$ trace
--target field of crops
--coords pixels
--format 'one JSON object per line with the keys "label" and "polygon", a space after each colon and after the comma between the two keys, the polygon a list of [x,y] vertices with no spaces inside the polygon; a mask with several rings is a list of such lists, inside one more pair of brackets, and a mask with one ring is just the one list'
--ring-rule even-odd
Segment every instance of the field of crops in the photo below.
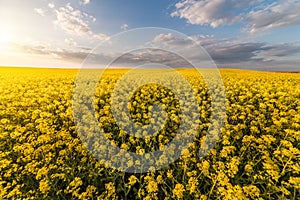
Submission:
{"label": "field of crops", "polygon": [[[126,173],[110,167],[104,162],[98,161],[86,147],[79,136],[74,119],[72,95],[77,70],[55,69],[42,69],[0,68],[0,199],[239,199],[300,199],[300,73],[277,73],[227,69],[220,69],[226,91],[226,114],[225,123],[220,137],[213,149],[203,158],[198,157],[201,143],[205,138],[210,122],[210,93],[203,81],[194,77],[194,71],[186,69],[179,71],[193,87],[201,111],[199,119],[195,122],[198,126],[198,133],[189,147],[182,152],[181,157],[168,166],[145,173]],[[146,85],[133,93],[129,108],[132,119],[138,124],[148,124],[151,120],[148,113],[152,105],[159,102],[167,112],[167,118],[164,129],[151,137],[141,138],[130,136],[120,129],[112,116],[110,103],[114,86],[126,71],[125,69],[108,70],[98,85],[94,101],[97,119],[107,138],[115,145],[127,151],[143,154],[160,149],[174,138],[174,134],[180,126],[181,113],[178,99],[170,89],[153,84]],[[128,168],[141,164],[127,161]],[[102,147],[93,144],[95,149]],[[94,141],[98,138],[88,138]]]}

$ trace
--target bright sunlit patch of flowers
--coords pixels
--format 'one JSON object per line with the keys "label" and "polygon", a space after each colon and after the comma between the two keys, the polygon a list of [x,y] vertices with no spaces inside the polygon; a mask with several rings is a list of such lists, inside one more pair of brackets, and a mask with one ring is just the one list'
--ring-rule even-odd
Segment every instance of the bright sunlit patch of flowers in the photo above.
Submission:
{"label": "bright sunlit patch of flowers", "polygon": [[[154,199],[299,199],[300,193],[300,75],[295,73],[274,73],[234,70],[220,70],[226,89],[226,119],[221,138],[207,156],[199,160],[198,155],[201,143],[206,135],[210,120],[210,94],[203,80],[196,78],[193,70],[178,70],[191,84],[198,99],[201,112],[199,122],[199,133],[188,149],[183,150],[181,158],[169,166],[159,170],[151,169],[149,173],[139,174],[124,173],[109,167],[106,163],[96,160],[86,148],[78,136],[73,118],[72,101],[73,86],[77,70],[27,69],[1,68],[0,74],[0,199]],[[168,111],[167,124],[164,129],[152,137],[140,138],[131,136],[118,128],[111,112],[110,100],[114,86],[127,70],[108,70],[97,86],[95,102],[96,116],[107,137],[116,145],[124,150],[142,154],[160,149],[171,141],[180,125],[180,110],[179,101],[173,93],[166,88],[150,84],[142,87],[134,93],[129,108],[132,119],[137,123],[144,125],[152,122],[149,113],[154,103],[159,103]],[[108,151],[105,146],[94,142],[94,138],[88,135],[93,146]],[[134,163],[133,159],[126,158],[128,169],[142,163]],[[82,126],[86,133],[90,132],[89,127]],[[113,159],[123,160],[122,154]],[[159,162],[169,158],[162,155]]]}

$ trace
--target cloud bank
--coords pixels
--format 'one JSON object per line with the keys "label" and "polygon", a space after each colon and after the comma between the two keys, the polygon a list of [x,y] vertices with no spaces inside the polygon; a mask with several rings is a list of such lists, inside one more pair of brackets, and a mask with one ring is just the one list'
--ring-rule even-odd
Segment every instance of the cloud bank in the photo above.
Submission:
{"label": "cloud bank", "polygon": [[245,24],[245,30],[251,33],[255,33],[259,31],[275,28],[289,26],[297,24],[300,24],[300,2],[296,0],[276,1],[272,3],[268,1],[256,0],[243,1],[237,0],[184,0],[175,4],[175,9],[171,14],[172,17],[178,17],[187,20],[188,23],[196,25],[207,25],[215,28],[220,26],[231,25],[239,23]]}
{"label": "cloud bank", "polygon": [[[153,43],[156,48],[152,49],[146,49],[135,52],[124,53],[120,58],[115,57],[121,52],[111,52],[109,53],[104,50],[92,53],[90,48],[78,46],[78,44],[71,38],[65,40],[65,42],[71,48],[57,49],[45,44],[29,45],[22,45],[21,48],[28,53],[51,56],[58,59],[67,60],[76,63],[81,63],[88,55],[90,63],[101,66],[114,60],[115,60],[114,65],[125,67],[132,67],[145,64],[146,63],[158,63],[174,67],[187,67],[191,65],[183,58],[171,52],[165,51],[163,50],[165,46],[178,49],[182,48],[187,49],[190,58],[201,61],[202,58],[196,57],[200,55],[195,50],[195,46],[200,45],[206,50],[218,67],[228,67],[251,68],[270,70],[283,69],[282,67],[284,64],[284,70],[299,70],[297,62],[299,63],[298,55],[300,55],[300,44],[294,43],[270,44],[262,42],[246,42],[234,41],[232,38],[219,40],[211,37],[193,36],[188,39],[176,38],[170,33],[168,34],[159,34],[146,44],[146,47]],[[296,57],[293,59],[289,57]]]}

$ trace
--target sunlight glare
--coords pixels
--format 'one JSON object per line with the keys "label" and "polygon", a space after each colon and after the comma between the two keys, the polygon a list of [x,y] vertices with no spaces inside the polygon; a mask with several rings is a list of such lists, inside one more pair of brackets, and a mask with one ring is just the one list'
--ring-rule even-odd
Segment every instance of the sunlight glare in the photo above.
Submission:
{"label": "sunlight glare", "polygon": [[5,32],[0,32],[0,43],[7,43],[11,41],[11,35],[9,33]]}

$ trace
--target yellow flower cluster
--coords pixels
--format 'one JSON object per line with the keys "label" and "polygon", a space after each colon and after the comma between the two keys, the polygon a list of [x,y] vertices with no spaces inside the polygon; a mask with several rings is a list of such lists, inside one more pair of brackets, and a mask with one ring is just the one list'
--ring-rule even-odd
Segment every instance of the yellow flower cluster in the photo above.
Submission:
{"label": "yellow flower cluster", "polygon": [[[200,117],[198,122],[198,133],[188,149],[183,150],[180,158],[168,166],[159,170],[152,169],[148,172],[141,174],[125,173],[109,167],[107,163],[98,160],[86,149],[86,145],[94,145],[93,148],[109,151],[106,146],[94,142],[98,139],[89,136],[86,144],[81,141],[74,122],[72,93],[77,70],[0,68],[0,199],[174,199],[300,199],[300,73],[278,73],[222,69],[221,73],[226,89],[226,119],[220,138],[212,150],[203,158],[199,159],[198,154],[210,124],[212,91],[208,90],[204,81],[195,76],[195,71],[191,69],[182,69],[178,70],[190,83],[199,102]],[[111,96],[117,81],[128,71],[125,69],[107,70],[97,86],[94,104],[99,125],[104,131],[107,138],[115,145],[126,151],[130,151],[140,155],[161,149],[171,141],[180,127],[181,115],[180,101],[170,89],[154,84],[145,85],[134,92],[128,107],[132,119],[136,124],[145,125],[152,123],[150,114],[154,104],[160,104],[167,113],[165,125],[159,132],[147,137],[134,137],[119,129],[111,111]],[[126,157],[126,166],[130,169],[143,164]],[[168,157],[163,154],[157,162],[168,161]],[[119,155],[111,159],[123,161],[125,157]],[[80,126],[87,133],[91,132],[90,127]],[[147,132],[140,131],[137,135],[144,136]],[[158,121],[165,121],[159,117]]]}

